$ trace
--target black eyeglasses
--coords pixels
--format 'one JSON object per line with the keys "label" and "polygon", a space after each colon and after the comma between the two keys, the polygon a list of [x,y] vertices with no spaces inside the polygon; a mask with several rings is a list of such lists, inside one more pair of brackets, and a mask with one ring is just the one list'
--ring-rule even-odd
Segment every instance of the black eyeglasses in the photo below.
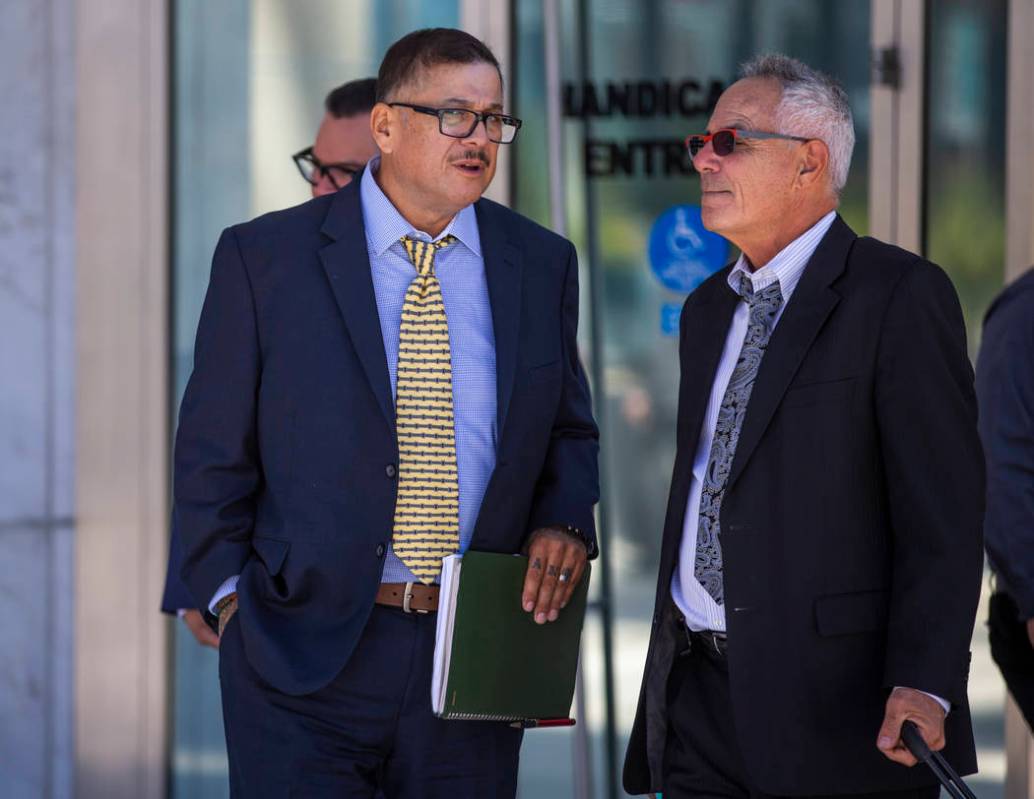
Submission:
{"label": "black eyeglasses", "polygon": [[342,163],[323,164],[313,153],[313,148],[309,147],[291,156],[294,162],[302,176],[310,185],[316,185],[322,176],[326,176],[337,190],[349,183],[356,174],[362,169],[362,165]]}
{"label": "black eyeglasses", "polygon": [[402,102],[392,102],[387,105],[405,107],[420,113],[439,117],[439,131],[444,135],[455,138],[466,138],[472,134],[480,122],[484,121],[488,139],[495,143],[512,143],[522,123],[521,119],[497,113],[480,113],[469,109],[455,108],[445,108],[439,109]]}
{"label": "black eyeglasses", "polygon": [[738,139],[780,139],[804,142],[812,140],[808,138],[776,133],[735,129],[721,129],[709,134],[688,136],[685,143],[692,157],[696,156],[703,148],[707,142],[711,142],[715,155],[723,157],[733,153]]}

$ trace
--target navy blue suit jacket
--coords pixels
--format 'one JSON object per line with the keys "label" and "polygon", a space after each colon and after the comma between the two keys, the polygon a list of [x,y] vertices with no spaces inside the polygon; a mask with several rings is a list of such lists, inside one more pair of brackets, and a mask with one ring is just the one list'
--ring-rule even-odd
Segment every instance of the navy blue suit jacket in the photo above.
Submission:
{"label": "navy blue suit jacket", "polygon": [[1014,598],[1023,620],[1034,617],[1034,513],[1034,401],[1034,269],[1003,290],[985,316],[982,342],[976,370],[976,382],[980,411],[980,431],[987,461],[988,483],[987,509],[984,531],[989,560],[1002,588]]}
{"label": "navy blue suit jacket", "polygon": [[[194,369],[181,406],[175,453],[175,514],[184,549],[183,579],[203,607],[225,579],[238,573],[239,620],[247,658],[264,679],[285,693],[304,694],[326,685],[348,661],[371,610],[391,538],[398,459],[393,400],[366,245],[357,179],[338,193],[225,230],[218,244],[196,341]],[[497,349],[498,401],[497,463],[486,490],[474,531],[471,550],[518,553],[531,529],[553,524],[571,524],[594,538],[593,506],[598,497],[598,432],[592,416],[588,386],[576,349],[578,294],[576,253],[569,242],[495,203],[482,199],[476,205]]]}
{"label": "navy blue suit jacket", "polygon": [[173,521],[170,539],[166,578],[161,603],[161,611],[165,613],[174,614],[183,609],[204,608],[204,604],[199,604],[194,598],[180,575],[183,561],[182,542]]}

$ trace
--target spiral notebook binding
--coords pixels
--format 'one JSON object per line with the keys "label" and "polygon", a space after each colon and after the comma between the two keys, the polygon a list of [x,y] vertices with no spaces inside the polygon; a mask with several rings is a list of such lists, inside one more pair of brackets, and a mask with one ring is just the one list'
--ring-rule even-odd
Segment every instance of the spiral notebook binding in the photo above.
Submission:
{"label": "spiral notebook binding", "polygon": [[456,720],[473,720],[496,721],[521,721],[522,717],[509,714],[489,714],[467,713],[445,713],[441,718]]}

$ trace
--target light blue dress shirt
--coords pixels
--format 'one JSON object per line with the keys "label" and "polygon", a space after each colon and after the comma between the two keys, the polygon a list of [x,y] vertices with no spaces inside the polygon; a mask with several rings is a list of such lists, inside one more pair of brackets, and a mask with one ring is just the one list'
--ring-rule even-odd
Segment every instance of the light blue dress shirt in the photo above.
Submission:
{"label": "light blue dress shirt", "polygon": [[[380,158],[375,158],[364,172],[359,190],[373,283],[393,395],[396,390],[399,332],[405,292],[417,274],[399,239],[406,235],[429,242],[452,234],[458,241],[436,253],[434,269],[440,284],[448,322],[451,354],[455,435],[459,489],[459,552],[464,552],[469,547],[480,506],[496,461],[497,431],[497,401],[496,358],[493,322],[475,208],[471,205],[462,209],[436,239],[414,228],[393,205],[375,180]],[[382,577],[383,582],[404,582],[417,580],[389,548]]]}

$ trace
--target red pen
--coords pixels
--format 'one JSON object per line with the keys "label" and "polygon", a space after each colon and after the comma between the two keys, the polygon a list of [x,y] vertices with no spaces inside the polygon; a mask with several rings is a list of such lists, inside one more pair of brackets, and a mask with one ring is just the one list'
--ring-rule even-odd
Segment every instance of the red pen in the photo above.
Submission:
{"label": "red pen", "polygon": [[566,727],[575,725],[576,720],[572,718],[548,718],[544,719],[525,719],[513,722],[509,725],[514,728],[525,729],[555,727]]}

